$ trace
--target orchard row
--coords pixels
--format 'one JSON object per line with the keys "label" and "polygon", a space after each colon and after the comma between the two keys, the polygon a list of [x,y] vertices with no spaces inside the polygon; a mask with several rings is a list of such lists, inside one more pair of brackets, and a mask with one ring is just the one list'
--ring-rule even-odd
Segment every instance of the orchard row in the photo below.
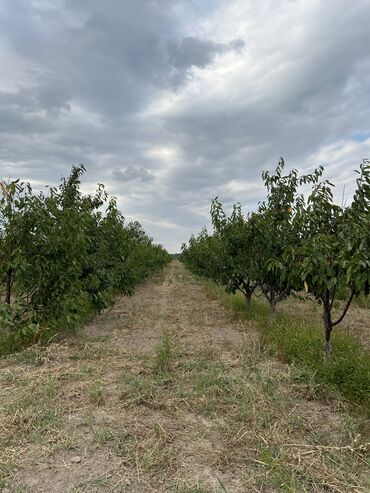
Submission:
{"label": "orchard row", "polygon": [[[365,159],[357,172],[356,189],[351,204],[346,207],[336,204],[333,198],[333,184],[323,178],[323,167],[319,167],[312,174],[300,175],[296,169],[284,175],[284,160],[281,159],[274,173],[264,172],[262,176],[266,190],[266,200],[258,205],[257,210],[243,215],[240,204],[234,205],[231,216],[227,216],[222,205],[217,198],[212,201],[211,212],[214,234],[208,234],[204,228],[197,237],[192,236],[187,246],[183,245],[182,260],[194,272],[224,285],[229,292],[242,291],[248,305],[256,288],[268,301],[270,308],[270,317],[274,318],[276,305],[285,298],[292,294],[312,297],[322,304],[323,316],[324,346],[326,354],[331,353],[331,335],[333,328],[343,320],[354,297],[361,294],[368,295],[370,279],[370,163]],[[334,319],[333,310],[339,292],[345,299],[340,314]],[[310,191],[302,194],[302,188]]]}
{"label": "orchard row", "polygon": [[72,167],[70,176],[62,181],[59,187],[48,188],[48,193],[33,193],[30,184],[13,181],[8,183],[0,182],[0,337],[1,353],[41,338],[50,337],[61,330],[71,330],[90,313],[98,312],[112,305],[116,293],[131,294],[137,284],[154,271],[164,266],[170,259],[169,254],[160,246],[153,244],[138,222],[125,223],[124,218],[117,208],[116,199],[108,196],[101,184],[93,195],[84,195],[80,189],[80,178],[85,170],[83,166]]}

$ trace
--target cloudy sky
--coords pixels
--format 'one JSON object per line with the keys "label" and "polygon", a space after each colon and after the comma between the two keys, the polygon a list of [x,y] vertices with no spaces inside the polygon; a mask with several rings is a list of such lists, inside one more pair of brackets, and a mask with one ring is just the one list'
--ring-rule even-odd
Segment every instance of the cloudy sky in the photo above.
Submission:
{"label": "cloudy sky", "polygon": [[210,199],[217,194],[227,206],[238,200],[249,210],[263,197],[261,170],[273,168],[281,155],[289,166],[307,171],[320,164],[326,165],[327,175],[337,183],[338,196],[351,194],[354,170],[370,152],[370,0],[144,0],[0,0],[0,178],[18,177],[31,182],[37,189],[46,183],[56,184],[74,163],[84,162],[88,170],[83,183],[85,191],[92,191],[97,182],[105,183],[109,192],[117,196],[121,210],[128,219],[137,218],[155,241],[163,243],[171,252],[178,251],[182,242],[208,222]]}

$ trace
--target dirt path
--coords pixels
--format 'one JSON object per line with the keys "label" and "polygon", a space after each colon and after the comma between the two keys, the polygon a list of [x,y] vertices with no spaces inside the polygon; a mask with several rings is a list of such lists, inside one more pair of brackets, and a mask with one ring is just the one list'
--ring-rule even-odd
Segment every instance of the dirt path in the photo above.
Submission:
{"label": "dirt path", "polygon": [[47,348],[35,348],[0,361],[0,491],[9,493],[166,492],[200,493],[223,492],[326,492],[366,492],[366,451],[361,447],[363,422],[338,409],[338,402],[324,402],[316,385],[299,384],[300,371],[286,366],[271,358],[262,348],[254,328],[234,319],[218,303],[207,298],[204,288],[175,260],[162,274],[140,287],[132,298],[120,298],[114,308],[88,324],[82,337],[64,344],[52,344]]}

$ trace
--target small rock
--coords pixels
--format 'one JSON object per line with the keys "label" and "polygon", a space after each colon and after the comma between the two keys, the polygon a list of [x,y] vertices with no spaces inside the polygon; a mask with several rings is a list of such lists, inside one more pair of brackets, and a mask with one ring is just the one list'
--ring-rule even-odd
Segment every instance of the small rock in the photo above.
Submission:
{"label": "small rock", "polygon": [[77,464],[81,462],[82,458],[79,456],[75,456],[71,458],[70,461],[72,463]]}
{"label": "small rock", "polygon": [[1,490],[1,493],[11,493],[9,489],[7,488],[5,488]]}

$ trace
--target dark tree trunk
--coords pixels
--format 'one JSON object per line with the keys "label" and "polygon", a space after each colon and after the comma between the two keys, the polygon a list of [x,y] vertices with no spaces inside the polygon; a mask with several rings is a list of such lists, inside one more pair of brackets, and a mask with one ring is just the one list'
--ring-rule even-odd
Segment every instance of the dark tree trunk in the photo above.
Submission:
{"label": "dark tree trunk", "polygon": [[10,304],[11,302],[11,294],[12,284],[13,270],[14,269],[10,268],[7,270],[6,277],[6,295],[5,300],[7,304]]}
{"label": "dark tree trunk", "polygon": [[323,324],[324,346],[324,352],[325,358],[329,358],[331,354],[332,350],[331,339],[331,334],[333,326],[331,315],[331,310],[330,295],[328,289],[325,293],[323,300]]}
{"label": "dark tree trunk", "polygon": [[324,340],[324,352],[326,357],[329,357],[332,351],[331,339],[332,325],[330,311],[325,308],[325,306],[324,305],[323,314],[323,318]]}
{"label": "dark tree trunk", "polygon": [[246,305],[248,309],[250,308],[251,304],[252,296],[252,292],[246,292],[244,293]]}
{"label": "dark tree trunk", "polygon": [[276,305],[277,302],[275,296],[272,295],[270,299],[269,300],[269,315],[270,321],[273,321],[275,319]]}

